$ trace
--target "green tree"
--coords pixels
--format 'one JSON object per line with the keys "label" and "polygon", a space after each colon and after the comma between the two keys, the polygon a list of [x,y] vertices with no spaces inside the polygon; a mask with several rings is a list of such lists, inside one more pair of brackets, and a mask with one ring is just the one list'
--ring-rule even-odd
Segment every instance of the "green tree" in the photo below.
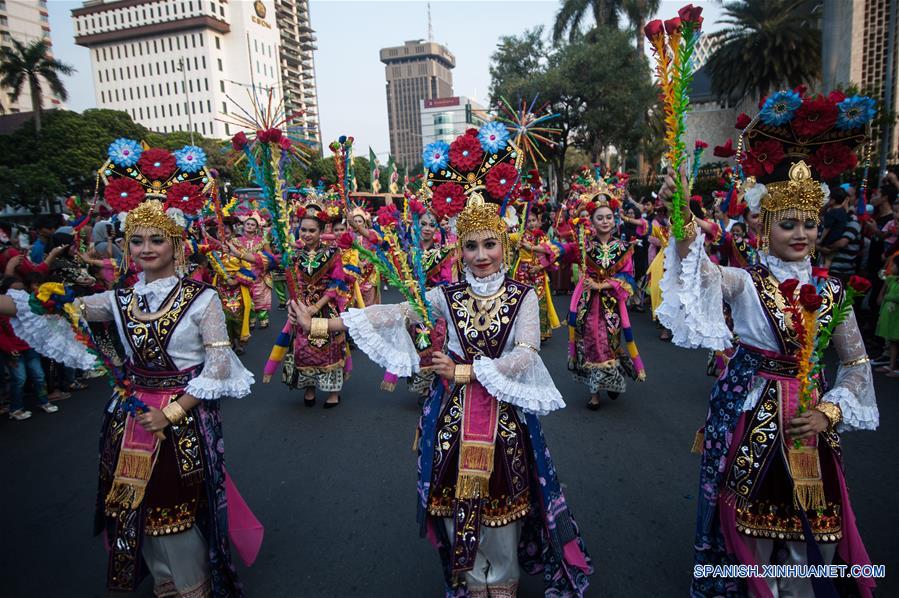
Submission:
{"label": "green tree", "polygon": [[14,101],[18,99],[26,85],[30,92],[36,132],[40,133],[42,126],[42,120],[44,85],[49,85],[50,89],[60,100],[65,101],[68,97],[67,91],[61,80],[59,75],[70,75],[76,71],[73,67],[50,56],[47,41],[37,40],[26,46],[14,38],[11,47],[3,47],[0,51],[0,85],[10,90],[9,92]]}
{"label": "green tree", "polygon": [[631,33],[635,36],[637,52],[640,56],[644,55],[645,41],[644,27],[650,18],[659,10],[660,0],[622,0],[622,10],[631,26]]}
{"label": "green tree", "polygon": [[719,45],[708,61],[713,88],[719,94],[738,97],[753,93],[763,97],[782,87],[791,87],[820,78],[821,69],[821,34],[818,17],[822,0],[741,0],[725,3],[724,8],[725,17],[720,21],[726,28],[712,34]]}
{"label": "green tree", "polygon": [[581,33],[581,27],[585,17],[590,13],[596,26],[606,25],[613,28],[617,28],[620,21],[619,11],[621,11],[623,0],[562,0],[562,5],[556,15],[553,28],[553,43],[559,43],[568,31],[568,41],[573,42]]}

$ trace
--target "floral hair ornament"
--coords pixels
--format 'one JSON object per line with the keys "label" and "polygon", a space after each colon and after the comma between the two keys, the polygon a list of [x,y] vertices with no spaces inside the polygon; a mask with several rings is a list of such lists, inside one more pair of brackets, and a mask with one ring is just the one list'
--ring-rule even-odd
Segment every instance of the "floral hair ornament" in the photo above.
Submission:
{"label": "floral hair ornament", "polygon": [[[867,145],[871,123],[876,113],[872,98],[856,96],[849,98],[837,90],[828,95],[806,95],[804,88],[777,92],[765,99],[755,119],[741,113],[737,126],[743,125],[737,148],[738,167],[745,178],[740,186],[750,211],[761,214],[763,226],[762,248],[768,250],[772,224],[785,218],[808,219],[819,222],[821,209],[829,196],[828,180],[834,179],[855,168],[858,163],[857,151]],[[866,172],[870,161],[870,150],[868,146],[865,158]]]}

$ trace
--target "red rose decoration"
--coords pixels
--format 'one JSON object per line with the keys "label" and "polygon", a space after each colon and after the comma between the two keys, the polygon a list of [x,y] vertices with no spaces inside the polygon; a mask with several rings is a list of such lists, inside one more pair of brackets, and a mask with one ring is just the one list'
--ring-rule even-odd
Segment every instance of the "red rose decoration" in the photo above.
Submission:
{"label": "red rose decoration", "polygon": [[186,214],[196,214],[202,207],[204,203],[204,198],[202,194],[202,188],[196,185],[186,182],[175,183],[167,192],[166,195],[167,199],[164,205],[165,209],[172,208],[177,208]]}
{"label": "red rose decoration", "polygon": [[465,208],[465,196],[463,187],[455,183],[445,183],[434,188],[432,198],[432,210],[439,219],[446,217],[452,217],[457,215]]}
{"label": "red rose decoration", "polygon": [[282,130],[275,128],[271,128],[267,130],[267,135],[268,141],[274,143],[278,143],[282,138]]}
{"label": "red rose decoration", "polygon": [[474,170],[479,167],[484,153],[479,141],[475,136],[466,134],[459,137],[450,145],[449,155],[451,164],[458,170],[466,172]]}
{"label": "red rose decoration", "polygon": [[287,137],[281,137],[279,141],[279,145],[282,151],[288,151],[292,148],[292,144],[291,140]]}
{"label": "red rose decoration", "polygon": [[296,208],[295,214],[296,218],[300,220],[304,218],[306,216],[307,212],[306,208],[302,206],[300,206]]}
{"label": "red rose decoration", "polygon": [[126,212],[131,210],[138,206],[145,198],[145,192],[143,187],[133,179],[124,177],[120,177],[109,180],[104,191],[104,199],[115,212]]}
{"label": "red rose decoration", "polygon": [[771,174],[775,168],[784,158],[784,152],[783,147],[777,140],[769,139],[756,144],[747,151],[743,164],[743,169],[747,174],[758,177]]}
{"label": "red rose decoration", "polygon": [[857,156],[845,145],[838,143],[829,144],[821,146],[809,159],[810,163],[817,171],[820,177],[824,179],[829,179],[838,176],[844,172],[853,168],[857,165]]}
{"label": "red rose decoration", "polygon": [[396,224],[398,214],[395,208],[386,205],[379,208],[377,215],[377,221],[380,226],[384,227],[388,227]]}
{"label": "red rose decoration", "polygon": [[842,91],[838,90],[834,90],[828,95],[828,99],[833,103],[838,104],[848,97]]}
{"label": "red rose decoration", "polygon": [[495,199],[502,199],[513,190],[518,178],[518,171],[511,164],[505,163],[501,163],[496,166],[487,174],[486,181],[486,187],[489,194]]}
{"label": "red rose decoration", "polygon": [[853,289],[856,293],[860,294],[864,294],[871,288],[872,284],[869,280],[863,277],[855,275],[852,275],[848,282],[848,286]]}
{"label": "red rose decoration", "polygon": [[738,129],[742,130],[746,128],[752,120],[745,112],[738,115],[737,120],[735,126]]}
{"label": "red rose decoration", "polygon": [[680,20],[685,22],[700,23],[701,25],[702,19],[701,15],[702,11],[702,7],[692,5],[691,3],[679,9],[678,14]]}
{"label": "red rose decoration", "polygon": [[800,288],[799,295],[799,302],[807,311],[815,311],[823,304],[823,298],[817,292],[816,288],[810,284],[805,284]]}
{"label": "red rose decoration", "polygon": [[729,138],[724,145],[720,146],[715,146],[713,151],[713,155],[717,157],[730,158],[736,155],[736,151],[733,146],[733,140]]}
{"label": "red rose decoration", "polygon": [[174,155],[166,150],[159,148],[150,148],[142,153],[138,163],[141,172],[150,180],[166,180],[175,172],[177,167]]}
{"label": "red rose decoration", "polygon": [[830,129],[836,122],[838,115],[838,107],[832,102],[819,94],[815,99],[805,98],[802,104],[797,110],[791,125],[796,135],[804,137],[814,137]]}
{"label": "red rose decoration", "polygon": [[705,149],[708,147],[708,143],[707,143],[700,139],[695,140],[694,148],[697,149]]}
{"label": "red rose decoration", "polygon": [[231,141],[232,147],[235,151],[242,151],[249,142],[247,136],[244,132],[239,132],[233,136]]}
{"label": "red rose decoration", "polygon": [[795,290],[799,284],[799,280],[790,278],[780,283],[778,287],[781,293],[786,296],[790,300],[792,300]]}
{"label": "red rose decoration", "polygon": [[681,19],[677,17],[664,21],[664,27],[666,32],[669,36],[675,34],[681,27]]}
{"label": "red rose decoration", "polygon": [[649,40],[653,40],[663,34],[664,26],[662,20],[657,19],[647,23],[644,28],[644,33]]}
{"label": "red rose decoration", "polygon": [[269,141],[268,130],[256,130],[256,141],[265,143]]}
{"label": "red rose decoration", "polygon": [[804,96],[807,90],[807,86],[803,84],[801,84],[796,87],[795,87],[793,91],[794,91],[802,97]]}
{"label": "red rose decoration", "polygon": [[342,250],[347,250],[352,246],[354,239],[353,235],[346,231],[336,238],[336,246]]}
{"label": "red rose decoration", "polygon": [[409,209],[412,213],[420,216],[425,214],[427,210],[426,206],[421,202],[417,200],[411,199],[408,204]]}

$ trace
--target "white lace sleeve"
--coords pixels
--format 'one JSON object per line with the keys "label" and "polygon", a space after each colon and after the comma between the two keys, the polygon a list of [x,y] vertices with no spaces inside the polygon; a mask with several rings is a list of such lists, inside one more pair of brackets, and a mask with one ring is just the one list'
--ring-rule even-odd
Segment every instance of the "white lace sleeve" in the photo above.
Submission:
{"label": "white lace sleeve", "polygon": [[29,303],[29,293],[21,290],[10,289],[8,293],[15,303],[18,314],[10,319],[15,334],[42,355],[72,368],[88,370],[95,368],[96,359],[76,337],[71,325],[65,318],[55,315],[38,315],[32,312]]}
{"label": "white lace sleeve", "polygon": [[841,432],[853,430],[875,430],[879,423],[879,414],[875,396],[870,362],[866,360],[866,351],[853,311],[846,320],[835,329],[832,341],[840,360],[834,386],[822,397],[822,401],[838,404],[842,412],[842,421],[837,427],[837,431]]}
{"label": "white lace sleeve", "polygon": [[108,291],[79,298],[84,310],[84,317],[89,321],[110,321],[114,320],[114,291]]}
{"label": "white lace sleeve", "polygon": [[407,328],[407,324],[418,319],[406,303],[372,305],[362,309],[351,308],[340,315],[357,346],[374,362],[399,377],[408,377],[419,370],[420,359]]}
{"label": "white lace sleeve", "polygon": [[722,302],[744,291],[749,275],[743,269],[722,267],[711,262],[704,250],[704,234],[699,233],[690,246],[688,255],[681,259],[678,253],[676,242],[672,242],[666,247],[664,257],[665,270],[660,283],[662,294],[662,303],[655,313],[659,321],[672,332],[672,342],[681,347],[692,348],[702,347],[715,350],[722,350],[730,347],[733,334],[726,324]]}
{"label": "white lace sleeve", "polygon": [[474,360],[473,369],[476,377],[486,390],[497,399],[514,405],[528,412],[543,415],[566,406],[539,354],[540,338],[539,305],[536,293],[532,291],[526,294],[517,314],[512,337],[509,342],[516,343],[512,351],[494,359],[484,357]]}
{"label": "white lace sleeve", "polygon": [[231,349],[221,302],[217,296],[210,300],[200,318],[200,331],[205,351],[204,365],[200,375],[189,382],[185,390],[189,394],[201,400],[214,400],[226,397],[243,398],[249,394],[254,380],[253,374],[245,368]]}

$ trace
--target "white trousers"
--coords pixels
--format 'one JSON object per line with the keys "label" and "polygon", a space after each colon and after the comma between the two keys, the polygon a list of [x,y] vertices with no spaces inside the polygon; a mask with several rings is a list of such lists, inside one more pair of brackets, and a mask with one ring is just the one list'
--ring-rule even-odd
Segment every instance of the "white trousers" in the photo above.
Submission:
{"label": "white trousers", "polygon": [[[480,539],[473,569],[465,573],[467,585],[472,596],[486,595],[489,589],[489,595],[495,598],[515,595],[520,574],[518,559],[518,546],[521,529],[521,520],[501,527],[481,527]],[[443,518],[451,542],[454,534],[454,522],[452,518]]]}
{"label": "white trousers", "polygon": [[145,536],[142,549],[143,557],[154,580],[154,594],[159,597],[174,596],[188,598],[208,595],[209,571],[207,545],[202,535],[194,525],[189,529],[181,533],[162,536]]}
{"label": "white trousers", "polygon": [[[797,578],[766,578],[765,580],[774,598],[814,598],[814,594],[811,579]],[[744,540],[753,552],[756,562],[760,565],[771,564],[773,559],[774,540],[753,538],[745,538]],[[805,542],[786,542],[786,557],[783,564],[790,565],[799,565],[808,564],[807,549]],[[818,544],[825,564],[831,564],[838,548],[836,543],[829,544]]]}

